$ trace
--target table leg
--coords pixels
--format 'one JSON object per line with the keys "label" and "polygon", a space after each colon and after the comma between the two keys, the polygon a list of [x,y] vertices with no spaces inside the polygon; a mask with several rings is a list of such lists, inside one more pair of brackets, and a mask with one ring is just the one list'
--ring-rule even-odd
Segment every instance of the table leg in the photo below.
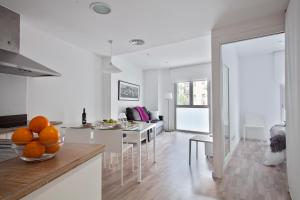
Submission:
{"label": "table leg", "polygon": [[189,165],[191,165],[191,140],[189,140]]}
{"label": "table leg", "polygon": [[198,142],[196,142],[196,158],[198,161]]}
{"label": "table leg", "polygon": [[154,163],[156,163],[156,127],[155,127],[151,130],[153,130],[154,137],[153,138],[153,149]]}
{"label": "table leg", "polygon": [[246,127],[244,126],[243,139],[244,144],[246,140]]}
{"label": "table leg", "polygon": [[136,160],[138,160],[137,165],[138,181],[138,183],[141,183],[142,182],[141,173],[141,135],[139,132],[138,136],[137,145],[137,155],[138,159]]}

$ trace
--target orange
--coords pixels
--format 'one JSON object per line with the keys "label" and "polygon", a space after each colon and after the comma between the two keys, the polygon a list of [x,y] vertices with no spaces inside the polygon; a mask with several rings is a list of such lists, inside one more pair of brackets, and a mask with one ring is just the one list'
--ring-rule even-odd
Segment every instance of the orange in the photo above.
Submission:
{"label": "orange", "polygon": [[46,146],[46,153],[52,153],[50,154],[58,152],[60,148],[60,144],[57,143],[49,146]]}
{"label": "orange", "polygon": [[39,139],[40,143],[47,146],[47,145],[51,145],[57,143],[59,139],[59,131],[53,126],[49,126],[45,128],[39,133]]}
{"label": "orange", "polygon": [[46,117],[42,116],[37,116],[35,117],[31,120],[29,124],[29,128],[32,132],[39,133],[45,128],[50,125],[49,121]]}
{"label": "orange", "polygon": [[24,150],[23,151],[23,156],[27,157],[28,158],[38,158],[42,156],[45,152],[45,147],[38,141],[33,141],[31,142],[25,146]]}
{"label": "orange", "polygon": [[33,139],[33,135],[31,131],[27,128],[18,128],[13,134],[11,139],[12,139],[13,142],[18,145],[24,145],[32,141]]}

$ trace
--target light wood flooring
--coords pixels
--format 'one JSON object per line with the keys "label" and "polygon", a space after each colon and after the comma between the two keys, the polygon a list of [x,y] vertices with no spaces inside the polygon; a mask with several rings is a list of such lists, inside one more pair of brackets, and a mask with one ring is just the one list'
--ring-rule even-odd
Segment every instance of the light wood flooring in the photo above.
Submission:
{"label": "light wood flooring", "polygon": [[112,167],[103,169],[103,200],[209,200],[214,199],[243,200],[290,200],[289,196],[287,192],[287,181],[285,164],[275,167],[266,167],[262,165],[266,145],[258,142],[248,141],[245,144],[241,142],[228,165],[225,175],[222,181],[213,180],[211,175],[212,167],[212,160],[205,157],[204,152],[204,145],[199,142],[199,157],[196,161],[195,154],[195,145],[192,149],[192,161],[191,168],[188,164],[188,139],[194,135],[178,132],[164,133],[157,137],[157,163],[153,165],[152,146],[152,141],[149,146],[149,158],[147,161],[145,145],[142,146],[143,156],[142,177],[144,181],[140,184],[136,183],[137,175],[131,172],[131,160],[130,155],[125,156],[124,168],[124,186],[120,186],[120,170],[116,157],[113,161]]}

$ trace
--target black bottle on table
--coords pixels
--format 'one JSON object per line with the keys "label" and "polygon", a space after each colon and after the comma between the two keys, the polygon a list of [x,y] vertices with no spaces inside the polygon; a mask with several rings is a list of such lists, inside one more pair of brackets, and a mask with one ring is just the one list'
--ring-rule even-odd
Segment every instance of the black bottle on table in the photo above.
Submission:
{"label": "black bottle on table", "polygon": [[82,119],[82,124],[86,124],[87,123],[86,119],[86,115],[85,108],[83,108]]}

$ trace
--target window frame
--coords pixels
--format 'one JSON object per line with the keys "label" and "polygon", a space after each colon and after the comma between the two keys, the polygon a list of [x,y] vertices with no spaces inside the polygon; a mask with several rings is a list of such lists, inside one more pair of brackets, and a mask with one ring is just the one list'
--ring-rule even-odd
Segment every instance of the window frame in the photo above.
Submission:
{"label": "window frame", "polygon": [[[175,97],[175,108],[179,107],[184,108],[209,108],[210,106],[210,97],[209,93],[210,94],[209,90],[210,86],[209,84],[209,80],[205,79],[200,79],[202,80],[186,81],[176,82],[175,85],[175,93],[176,95],[174,95]],[[193,105],[193,92],[194,88],[193,86],[193,82],[197,82],[198,81],[206,81],[207,83],[207,94],[208,92],[207,99],[207,105]],[[189,94],[189,98],[190,104],[188,105],[178,105],[177,102],[177,91],[178,92],[177,88],[177,84],[180,83],[186,83],[188,82],[189,84],[189,89],[190,87]]]}
{"label": "window frame", "polygon": [[[174,87],[174,109],[175,116],[174,117],[175,122],[174,120],[175,129],[178,131],[188,132],[192,133],[209,134],[211,133],[211,108],[210,110],[211,104],[211,98],[210,81],[207,79],[195,79],[197,80],[187,81],[181,81],[175,82]],[[177,129],[177,108],[208,108],[209,110],[209,130],[208,132],[204,132],[185,130]],[[193,82],[197,82],[195,81],[207,81],[207,105],[193,105]],[[177,105],[177,84],[183,82],[189,82],[190,86],[190,105]]]}

